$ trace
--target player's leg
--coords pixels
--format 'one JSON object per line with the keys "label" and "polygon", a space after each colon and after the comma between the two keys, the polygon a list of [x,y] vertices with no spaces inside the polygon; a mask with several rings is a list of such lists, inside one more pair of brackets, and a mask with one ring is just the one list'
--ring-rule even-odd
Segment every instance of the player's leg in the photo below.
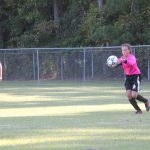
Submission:
{"label": "player's leg", "polygon": [[132,93],[132,97],[144,103],[147,111],[149,111],[150,109],[150,101],[149,103],[148,99],[145,98],[139,94],[140,87],[141,83],[141,79],[140,74],[139,76],[135,76],[133,83],[133,86],[132,91],[133,89]]}
{"label": "player's leg", "polygon": [[126,94],[129,100],[129,101],[136,111],[142,113],[142,112],[137,103],[135,99],[135,98],[132,97],[132,85],[133,87],[132,82],[132,77],[127,76],[126,79],[125,84]]}
{"label": "player's leg", "polygon": [[132,97],[132,91],[131,90],[127,90],[126,93],[129,100],[129,101],[136,111],[137,114],[141,114],[142,112],[135,99],[135,98]]}
{"label": "player's leg", "polygon": [[138,94],[137,95],[136,99],[144,103],[145,105],[146,110],[149,111],[150,109],[150,101],[142,96]]}

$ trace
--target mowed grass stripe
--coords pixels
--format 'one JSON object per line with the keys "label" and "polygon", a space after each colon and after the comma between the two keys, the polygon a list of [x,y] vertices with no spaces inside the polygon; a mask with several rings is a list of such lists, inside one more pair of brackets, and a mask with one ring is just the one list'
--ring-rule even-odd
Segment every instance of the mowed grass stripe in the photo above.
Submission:
{"label": "mowed grass stripe", "polygon": [[[40,82],[39,86],[34,82],[17,82],[2,82],[0,85],[0,95],[1,93],[0,102],[0,149],[5,150],[46,150],[113,150],[111,149],[120,150],[145,150],[149,148],[150,134],[149,123],[150,125],[150,113],[145,111],[144,105],[141,102],[140,105],[144,113],[143,115],[135,115],[132,107],[125,96],[125,93],[122,81],[93,81],[89,82],[61,81],[56,81]],[[150,93],[149,92],[150,86],[149,82],[144,82],[142,94],[147,97],[150,97]]]}

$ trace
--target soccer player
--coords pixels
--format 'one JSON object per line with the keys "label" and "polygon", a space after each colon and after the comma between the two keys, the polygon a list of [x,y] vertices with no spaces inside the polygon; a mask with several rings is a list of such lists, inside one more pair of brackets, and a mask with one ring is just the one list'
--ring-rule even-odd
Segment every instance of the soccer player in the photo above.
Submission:
{"label": "soccer player", "polygon": [[126,94],[129,100],[129,101],[136,111],[135,114],[142,114],[142,111],[138,105],[136,101],[137,100],[138,100],[144,103],[145,105],[146,110],[149,111],[150,109],[150,101],[142,96],[138,93],[140,89],[141,79],[141,72],[139,68],[138,67],[137,62],[135,57],[132,53],[132,49],[130,44],[126,43],[128,44],[123,44],[121,47],[123,56],[122,57],[118,59],[118,66],[121,65],[122,65],[123,68],[126,76],[125,84]]}

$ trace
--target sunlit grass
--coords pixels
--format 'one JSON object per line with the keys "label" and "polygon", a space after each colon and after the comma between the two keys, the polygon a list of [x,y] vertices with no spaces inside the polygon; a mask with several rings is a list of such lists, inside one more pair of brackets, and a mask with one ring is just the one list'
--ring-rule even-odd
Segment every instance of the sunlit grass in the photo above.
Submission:
{"label": "sunlit grass", "polygon": [[[56,82],[50,81],[48,82],[41,82],[39,86],[34,82],[2,82],[0,85],[1,90],[0,91],[0,150],[34,150],[38,149],[45,150],[113,150],[111,149],[120,150],[141,150],[149,149],[150,133],[149,124],[150,126],[150,120],[149,113],[145,111],[144,105],[140,102],[140,106],[145,114],[141,115],[135,115],[133,109],[126,99],[124,91],[123,82],[112,81],[106,82],[88,82],[84,83],[80,82]],[[149,88],[150,90],[150,84],[145,82],[143,85],[143,89],[142,94],[150,98]]]}
{"label": "sunlit grass", "polygon": [[[97,136],[101,142],[102,141],[107,140],[107,141],[116,140],[130,140],[139,141],[137,140],[145,141],[149,141],[150,139],[150,135],[142,135],[142,134],[147,132],[147,130],[121,129],[117,129],[111,128],[107,129],[91,128],[71,128],[69,129],[60,129],[51,131],[45,130],[45,133],[50,133],[47,135],[43,136],[37,135],[18,138],[5,138],[0,140],[0,147],[5,146],[11,146],[24,145],[37,144],[46,143],[57,144],[57,142],[70,142],[70,141],[74,142],[83,141],[94,140],[95,137],[93,136]],[[137,136],[134,140],[135,135],[138,135],[138,138]]]}
{"label": "sunlit grass", "polygon": [[18,117],[35,116],[56,116],[73,115],[79,115],[83,113],[101,112],[102,111],[107,112],[116,111],[114,112],[125,111],[129,111],[131,110],[128,104],[111,104],[107,105],[99,105],[101,106],[95,105],[85,105],[79,106],[81,105],[73,106],[66,106],[48,107],[44,107],[26,108],[12,108],[8,110],[9,109],[0,109],[0,117]]}

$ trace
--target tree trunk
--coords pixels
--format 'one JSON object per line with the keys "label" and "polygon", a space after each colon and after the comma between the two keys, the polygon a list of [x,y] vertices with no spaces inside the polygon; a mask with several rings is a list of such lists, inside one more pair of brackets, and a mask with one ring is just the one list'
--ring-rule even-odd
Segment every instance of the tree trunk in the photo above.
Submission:
{"label": "tree trunk", "polygon": [[105,4],[105,0],[97,0],[99,7],[99,8],[103,8],[104,4]]}
{"label": "tree trunk", "polygon": [[59,23],[59,0],[53,0],[53,7],[54,19],[54,23],[55,27],[57,27]]}
{"label": "tree trunk", "polygon": [[131,3],[131,11],[133,14],[137,14],[138,12],[138,2],[136,0],[132,0]]}
{"label": "tree trunk", "polygon": [[0,48],[3,48],[3,36],[1,26],[0,29]]}

